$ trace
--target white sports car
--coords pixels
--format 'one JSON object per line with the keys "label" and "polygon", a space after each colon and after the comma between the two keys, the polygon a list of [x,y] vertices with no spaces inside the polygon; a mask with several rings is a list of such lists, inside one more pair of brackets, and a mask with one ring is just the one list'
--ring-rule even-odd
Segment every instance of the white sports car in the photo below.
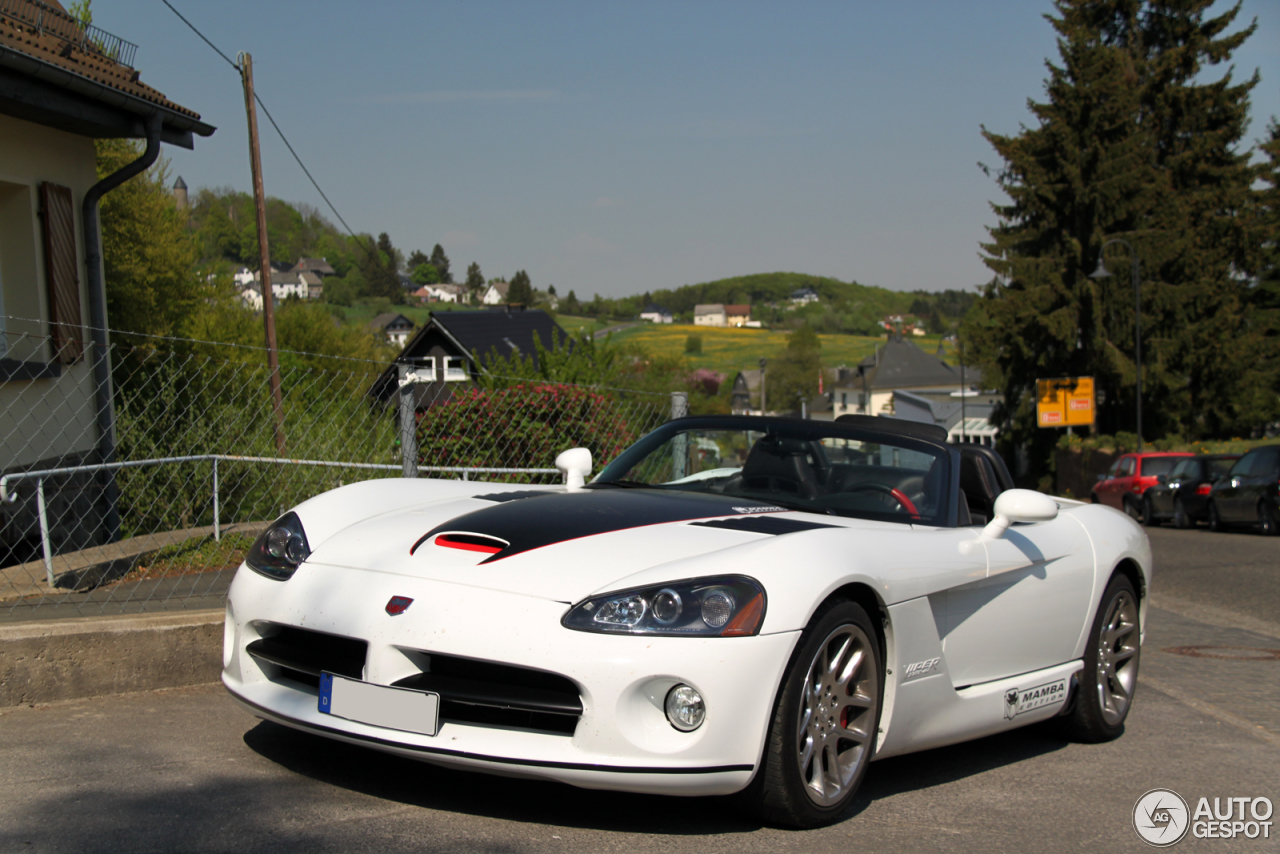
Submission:
{"label": "white sports car", "polygon": [[542,487],[422,479],[378,480],[349,485],[308,500],[281,517],[255,544],[233,582],[227,605],[223,681],[252,714],[309,732],[455,768],[561,781],[582,787],[680,795],[742,794],[757,814],[779,825],[816,826],[838,820],[872,760],[966,740],[1057,717],[1076,738],[1098,742],[1120,735],[1135,687],[1152,560],[1146,535],[1130,518],[1110,508],[1014,489],[1000,457],[977,445],[950,446],[940,428],[889,419],[847,417],[837,422],[718,416],[677,419],[639,440],[588,483],[590,452],[576,448],[557,459],[568,484]]}

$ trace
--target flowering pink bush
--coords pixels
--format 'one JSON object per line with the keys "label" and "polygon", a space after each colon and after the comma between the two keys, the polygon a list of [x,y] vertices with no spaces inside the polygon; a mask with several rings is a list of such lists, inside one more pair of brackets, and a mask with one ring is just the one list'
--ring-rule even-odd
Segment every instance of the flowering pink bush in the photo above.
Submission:
{"label": "flowering pink bush", "polygon": [[[420,465],[519,468],[550,468],[559,452],[574,447],[589,447],[597,470],[638,438],[623,416],[621,403],[603,394],[580,386],[534,383],[523,383],[503,389],[487,390],[473,388],[426,412],[418,424]],[[516,475],[484,479],[522,480],[556,478]]]}
{"label": "flowering pink bush", "polygon": [[708,368],[700,368],[693,371],[686,376],[686,382],[691,390],[701,392],[709,397],[717,395],[726,375]]}

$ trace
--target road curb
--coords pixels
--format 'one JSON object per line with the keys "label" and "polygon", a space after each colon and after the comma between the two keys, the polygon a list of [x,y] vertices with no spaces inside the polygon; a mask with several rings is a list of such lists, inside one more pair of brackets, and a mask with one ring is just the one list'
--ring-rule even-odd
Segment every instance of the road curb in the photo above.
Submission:
{"label": "road curb", "polygon": [[224,613],[221,608],[189,612],[81,618],[73,620],[25,622],[0,626],[0,708],[45,703],[214,682],[220,677]]}

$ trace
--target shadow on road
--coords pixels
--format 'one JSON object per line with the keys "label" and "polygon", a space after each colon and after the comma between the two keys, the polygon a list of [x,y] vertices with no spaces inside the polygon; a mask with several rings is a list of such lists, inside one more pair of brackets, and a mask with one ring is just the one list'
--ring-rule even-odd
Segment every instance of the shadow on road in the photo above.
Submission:
{"label": "shadow on road", "polygon": [[[243,736],[245,744],[261,756],[289,770],[318,781],[388,801],[432,809],[506,820],[620,832],[654,833],[690,836],[754,831],[764,825],[746,814],[733,797],[685,798],[579,789],[560,783],[502,777],[450,769],[323,738],[269,722],[261,722]],[[870,768],[861,790],[842,820],[856,817],[875,799],[942,785],[1060,750],[1068,744],[1046,726],[1034,726],[976,741],[877,762]]]}

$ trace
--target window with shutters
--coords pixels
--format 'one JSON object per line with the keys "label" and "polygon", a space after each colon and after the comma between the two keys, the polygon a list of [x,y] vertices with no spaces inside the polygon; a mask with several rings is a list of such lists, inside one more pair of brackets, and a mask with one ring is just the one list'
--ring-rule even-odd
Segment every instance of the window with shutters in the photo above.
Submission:
{"label": "window with shutters", "polygon": [[76,245],[75,208],[70,188],[44,182],[40,184],[41,222],[43,237],[49,313],[49,329],[55,360],[64,364],[72,364],[80,360],[84,347]]}

